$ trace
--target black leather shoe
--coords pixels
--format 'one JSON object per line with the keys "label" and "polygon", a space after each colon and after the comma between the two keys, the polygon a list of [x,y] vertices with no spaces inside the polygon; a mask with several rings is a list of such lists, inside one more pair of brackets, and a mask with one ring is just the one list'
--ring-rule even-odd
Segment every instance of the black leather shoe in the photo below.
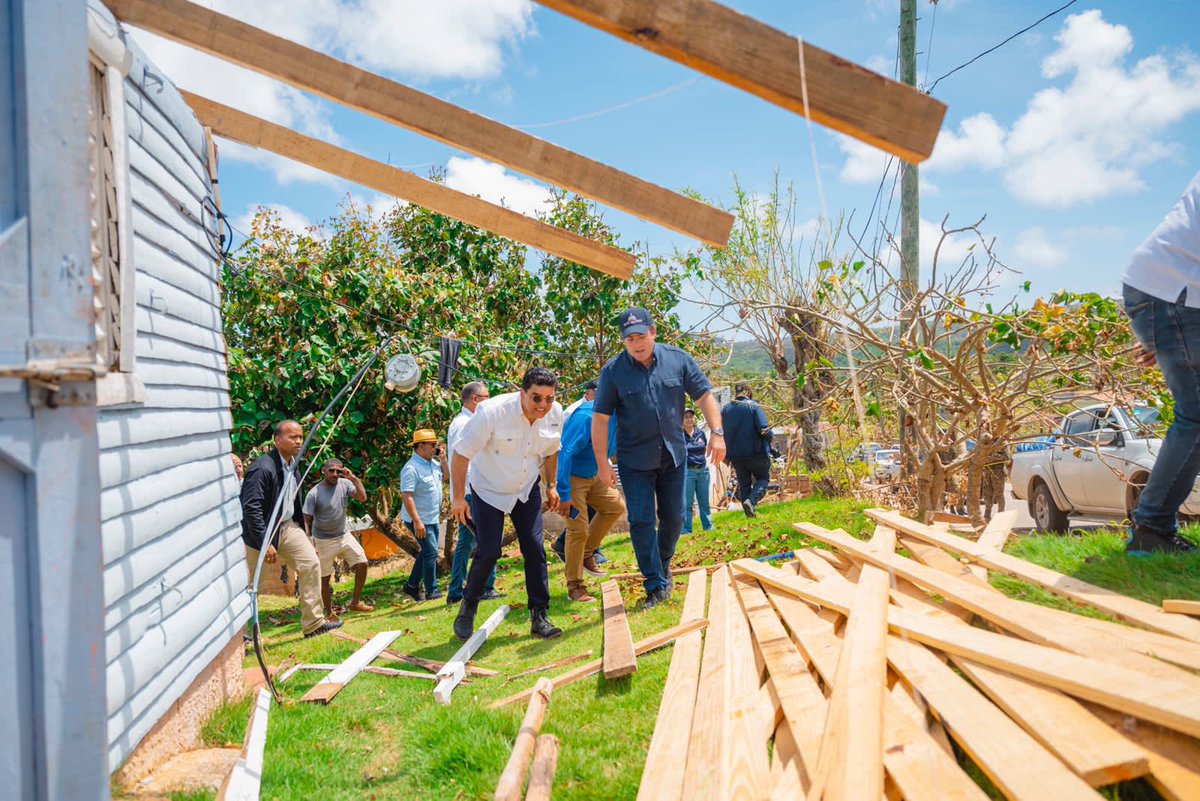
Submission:
{"label": "black leather shoe", "polygon": [[671,594],[669,589],[660,589],[648,593],[641,606],[641,611],[647,611],[668,600]]}
{"label": "black leather shoe", "polygon": [[463,641],[468,640],[472,635],[474,631],[474,623],[478,605],[478,601],[470,601],[464,598],[461,602],[459,612],[455,619],[453,626],[454,633],[457,638]]}
{"label": "black leather shoe", "polygon": [[337,629],[343,627],[343,621],[339,620],[335,621],[325,620],[317,628],[310,632],[304,634],[304,638],[309,638],[321,635]]}
{"label": "black leather shoe", "polygon": [[547,610],[543,608],[531,608],[530,612],[531,616],[531,635],[543,639],[551,639],[562,635],[562,630],[550,623],[547,617]]}

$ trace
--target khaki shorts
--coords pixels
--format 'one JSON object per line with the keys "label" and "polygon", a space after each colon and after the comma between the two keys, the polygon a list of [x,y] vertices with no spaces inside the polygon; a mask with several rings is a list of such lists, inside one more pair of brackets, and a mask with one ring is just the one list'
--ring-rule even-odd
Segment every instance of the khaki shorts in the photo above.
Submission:
{"label": "khaki shorts", "polygon": [[341,558],[345,560],[351,568],[357,565],[367,563],[367,558],[361,545],[352,534],[346,532],[339,538],[322,538],[314,537],[313,542],[320,564],[321,577],[331,575],[334,571],[334,563],[336,559]]}

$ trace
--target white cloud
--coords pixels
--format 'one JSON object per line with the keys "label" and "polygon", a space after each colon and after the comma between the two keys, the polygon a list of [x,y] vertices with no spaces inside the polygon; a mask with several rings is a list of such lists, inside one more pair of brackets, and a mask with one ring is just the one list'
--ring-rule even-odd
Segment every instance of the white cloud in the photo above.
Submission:
{"label": "white cloud", "polygon": [[1037,268],[1051,270],[1061,266],[1068,261],[1070,254],[1066,248],[1054,242],[1042,227],[1033,227],[1023,230],[1018,234],[1013,252],[1017,262],[1011,266],[1028,273],[1028,268]]}
{"label": "white cloud", "polygon": [[454,156],[449,159],[446,166],[446,185],[461,192],[477,196],[494,203],[498,203],[530,217],[550,207],[550,191],[548,187],[528,179],[519,177],[508,172],[501,166],[478,158]]}
{"label": "white cloud", "polygon": [[[1007,130],[989,114],[981,113],[963,120],[957,130],[943,130],[926,169],[937,174],[967,169],[1002,170],[1005,186],[1017,198],[1033,206],[1062,208],[1140,189],[1144,185],[1139,170],[1174,154],[1179,147],[1169,139],[1171,126],[1200,109],[1200,59],[1188,50],[1172,56],[1157,54],[1129,63],[1134,41],[1128,27],[1107,22],[1097,9],[1069,16],[1055,37],[1058,48],[1042,61],[1042,74],[1049,81],[1060,83],[1035,93],[1018,119]],[[840,143],[847,157],[840,175],[845,181],[871,184],[881,176],[883,155],[865,145],[849,140]]]}
{"label": "white cloud", "polygon": [[[497,76],[503,69],[505,50],[533,33],[531,0],[434,0],[258,0],[252,4],[233,0],[207,0],[206,5],[273,33],[372,70],[410,80],[452,78],[479,80]],[[328,105],[282,83],[137,29],[133,34],[158,69],[177,86],[335,144],[340,141],[330,122]],[[226,143],[222,155],[270,169],[281,184],[308,180],[341,188],[344,183],[328,174],[252,148]]]}
{"label": "white cloud", "polygon": [[958,268],[971,253],[980,240],[971,232],[946,235],[944,239],[940,224],[921,218],[919,227],[921,276],[931,276],[935,255],[939,272],[945,274]]}

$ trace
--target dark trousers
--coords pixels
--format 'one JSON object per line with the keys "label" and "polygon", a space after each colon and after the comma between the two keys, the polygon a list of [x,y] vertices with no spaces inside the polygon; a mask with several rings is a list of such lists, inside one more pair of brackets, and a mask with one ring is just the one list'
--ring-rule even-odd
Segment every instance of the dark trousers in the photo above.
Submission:
{"label": "dark trousers", "polygon": [[[539,484],[535,484],[527,500],[516,504],[509,515],[515,529],[523,559],[529,609],[546,609],[550,604],[547,569],[543,538],[542,498]],[[476,534],[476,553],[471,562],[463,597],[469,601],[478,601],[486,589],[490,577],[501,554],[504,512],[483,501],[478,494],[471,492],[471,511]]]}
{"label": "dark trousers", "polygon": [[770,458],[764,454],[756,457],[729,459],[736,475],[738,484],[738,501],[749,500],[756,505],[766,494],[769,484],[771,464]]}
{"label": "dark trousers", "polygon": [[[459,524],[457,537],[453,556],[451,573],[447,590],[448,600],[453,601],[461,600],[466,579],[471,555],[475,547],[475,535],[465,526]],[[494,568],[484,591],[488,592],[494,590],[495,574]],[[467,501],[471,503],[472,498],[468,494]]]}
{"label": "dark trousers", "polygon": [[686,459],[676,466],[670,453],[662,446],[659,466],[646,470],[632,468],[618,460],[618,468],[625,497],[631,539],[646,593],[672,588],[670,565],[683,526],[683,502]]}

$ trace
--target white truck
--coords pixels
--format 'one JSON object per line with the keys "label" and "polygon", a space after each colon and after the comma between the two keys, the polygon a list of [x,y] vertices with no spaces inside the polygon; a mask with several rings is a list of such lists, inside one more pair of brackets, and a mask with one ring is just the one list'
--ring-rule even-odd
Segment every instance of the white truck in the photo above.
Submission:
{"label": "white truck", "polygon": [[[1157,409],[1146,406],[1125,407],[1096,404],[1067,414],[1050,442],[1043,442],[1041,449],[1019,450],[1013,454],[1009,478],[1013,493],[1019,499],[1027,500],[1030,512],[1039,530],[1045,533],[1063,533],[1068,530],[1070,515],[1110,515],[1117,519],[1128,519],[1136,505],[1162,444],[1158,434],[1159,420]],[[1181,515],[1200,515],[1200,490],[1194,488],[1181,510]]]}

